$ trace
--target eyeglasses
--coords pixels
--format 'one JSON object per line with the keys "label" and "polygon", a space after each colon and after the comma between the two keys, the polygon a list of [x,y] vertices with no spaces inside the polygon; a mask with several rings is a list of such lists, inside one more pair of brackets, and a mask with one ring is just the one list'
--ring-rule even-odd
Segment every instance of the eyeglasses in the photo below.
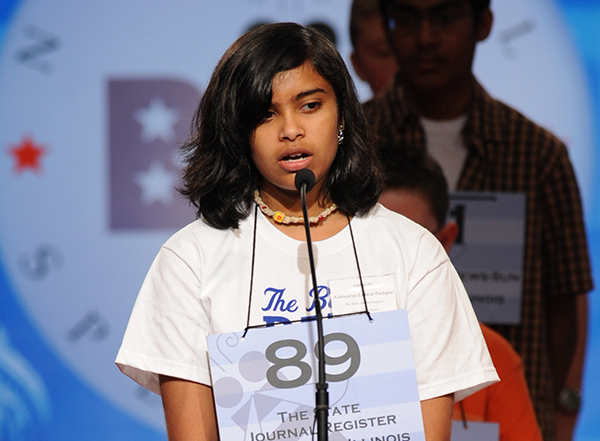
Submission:
{"label": "eyeglasses", "polygon": [[468,17],[472,13],[470,5],[465,1],[450,1],[432,7],[428,9],[420,9],[399,3],[392,3],[388,8],[388,24],[391,31],[395,33],[404,34],[414,34],[420,31],[423,22],[427,21],[434,30],[440,32],[449,32],[455,30],[462,20]]}

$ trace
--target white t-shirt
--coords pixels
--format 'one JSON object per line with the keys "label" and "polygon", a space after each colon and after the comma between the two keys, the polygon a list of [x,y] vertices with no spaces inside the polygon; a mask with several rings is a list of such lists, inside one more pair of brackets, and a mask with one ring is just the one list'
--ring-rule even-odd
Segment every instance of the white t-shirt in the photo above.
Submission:
{"label": "white t-shirt", "polygon": [[425,134],[427,150],[432,157],[439,163],[447,180],[449,189],[452,191],[456,189],[467,154],[467,150],[464,144],[461,133],[467,119],[467,115],[463,115],[454,119],[441,121],[424,118],[420,120]]}
{"label": "white t-shirt", "polygon": [[[253,247],[254,214],[240,223],[240,229],[216,230],[199,219],[173,235],[160,250],[151,267],[137,298],[116,362],[121,371],[149,390],[160,393],[158,375],[162,374],[210,385],[206,335],[244,330],[247,324]],[[367,217],[355,216],[351,221],[362,277],[394,274],[398,309],[407,309],[421,401],[454,392],[457,401],[498,380],[469,299],[455,270],[437,239],[424,229],[406,218],[377,205]],[[294,320],[314,315],[311,294],[312,282],[306,244],[286,236],[259,213],[257,217],[254,273],[250,319],[250,326],[277,321]],[[331,280],[359,278],[349,226],[333,237],[313,243],[317,279],[321,298],[327,294]]]}

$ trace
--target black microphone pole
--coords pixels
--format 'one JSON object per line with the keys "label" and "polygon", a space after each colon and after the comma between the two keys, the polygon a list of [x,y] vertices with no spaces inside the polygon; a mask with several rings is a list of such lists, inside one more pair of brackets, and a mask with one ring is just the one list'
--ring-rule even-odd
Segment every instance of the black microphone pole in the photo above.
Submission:
{"label": "black microphone pole", "polygon": [[329,407],[328,385],[326,381],[325,364],[324,338],[323,327],[323,319],[318,290],[310,230],[310,224],[307,210],[306,193],[312,189],[315,183],[315,175],[310,169],[302,169],[296,173],[295,182],[296,188],[300,191],[303,215],[303,221],[305,228],[308,252],[313,285],[313,298],[315,306],[317,329],[318,380],[316,386],[316,403],[315,410],[317,425],[317,441],[328,441],[328,413]]}

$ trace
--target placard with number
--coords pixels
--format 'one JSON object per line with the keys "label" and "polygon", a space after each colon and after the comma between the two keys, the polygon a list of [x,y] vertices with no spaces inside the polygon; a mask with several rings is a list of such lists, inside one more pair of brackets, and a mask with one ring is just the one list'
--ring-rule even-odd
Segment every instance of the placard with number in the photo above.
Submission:
{"label": "placard with number", "polygon": [[[250,330],[242,340],[242,332],[209,336],[208,343],[213,390],[221,439],[247,441],[284,440],[311,440],[316,433],[314,418],[315,395],[318,367],[316,356],[316,322],[304,322],[295,324]],[[372,314],[372,323],[365,314],[327,319],[324,323],[326,368],[329,396],[329,440],[358,440],[376,436],[389,441],[424,440],[423,425],[407,316],[405,309]]]}
{"label": "placard with number", "polygon": [[458,223],[459,231],[456,241],[449,255],[465,286],[479,320],[488,324],[519,324],[521,320],[521,312],[526,205],[526,198],[525,194],[474,192],[455,192],[450,195],[450,206],[449,217]]}

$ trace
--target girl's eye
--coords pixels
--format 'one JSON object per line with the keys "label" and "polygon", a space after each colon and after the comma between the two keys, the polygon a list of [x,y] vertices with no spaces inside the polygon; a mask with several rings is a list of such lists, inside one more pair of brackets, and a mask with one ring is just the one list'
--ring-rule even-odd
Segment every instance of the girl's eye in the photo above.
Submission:
{"label": "girl's eye", "polygon": [[310,102],[304,105],[303,107],[307,110],[314,110],[320,107],[321,106],[321,102],[315,101],[317,102]]}
{"label": "girl's eye", "polygon": [[273,111],[269,111],[265,114],[264,119],[264,120],[268,120],[272,118],[273,116],[274,118],[275,113]]}

